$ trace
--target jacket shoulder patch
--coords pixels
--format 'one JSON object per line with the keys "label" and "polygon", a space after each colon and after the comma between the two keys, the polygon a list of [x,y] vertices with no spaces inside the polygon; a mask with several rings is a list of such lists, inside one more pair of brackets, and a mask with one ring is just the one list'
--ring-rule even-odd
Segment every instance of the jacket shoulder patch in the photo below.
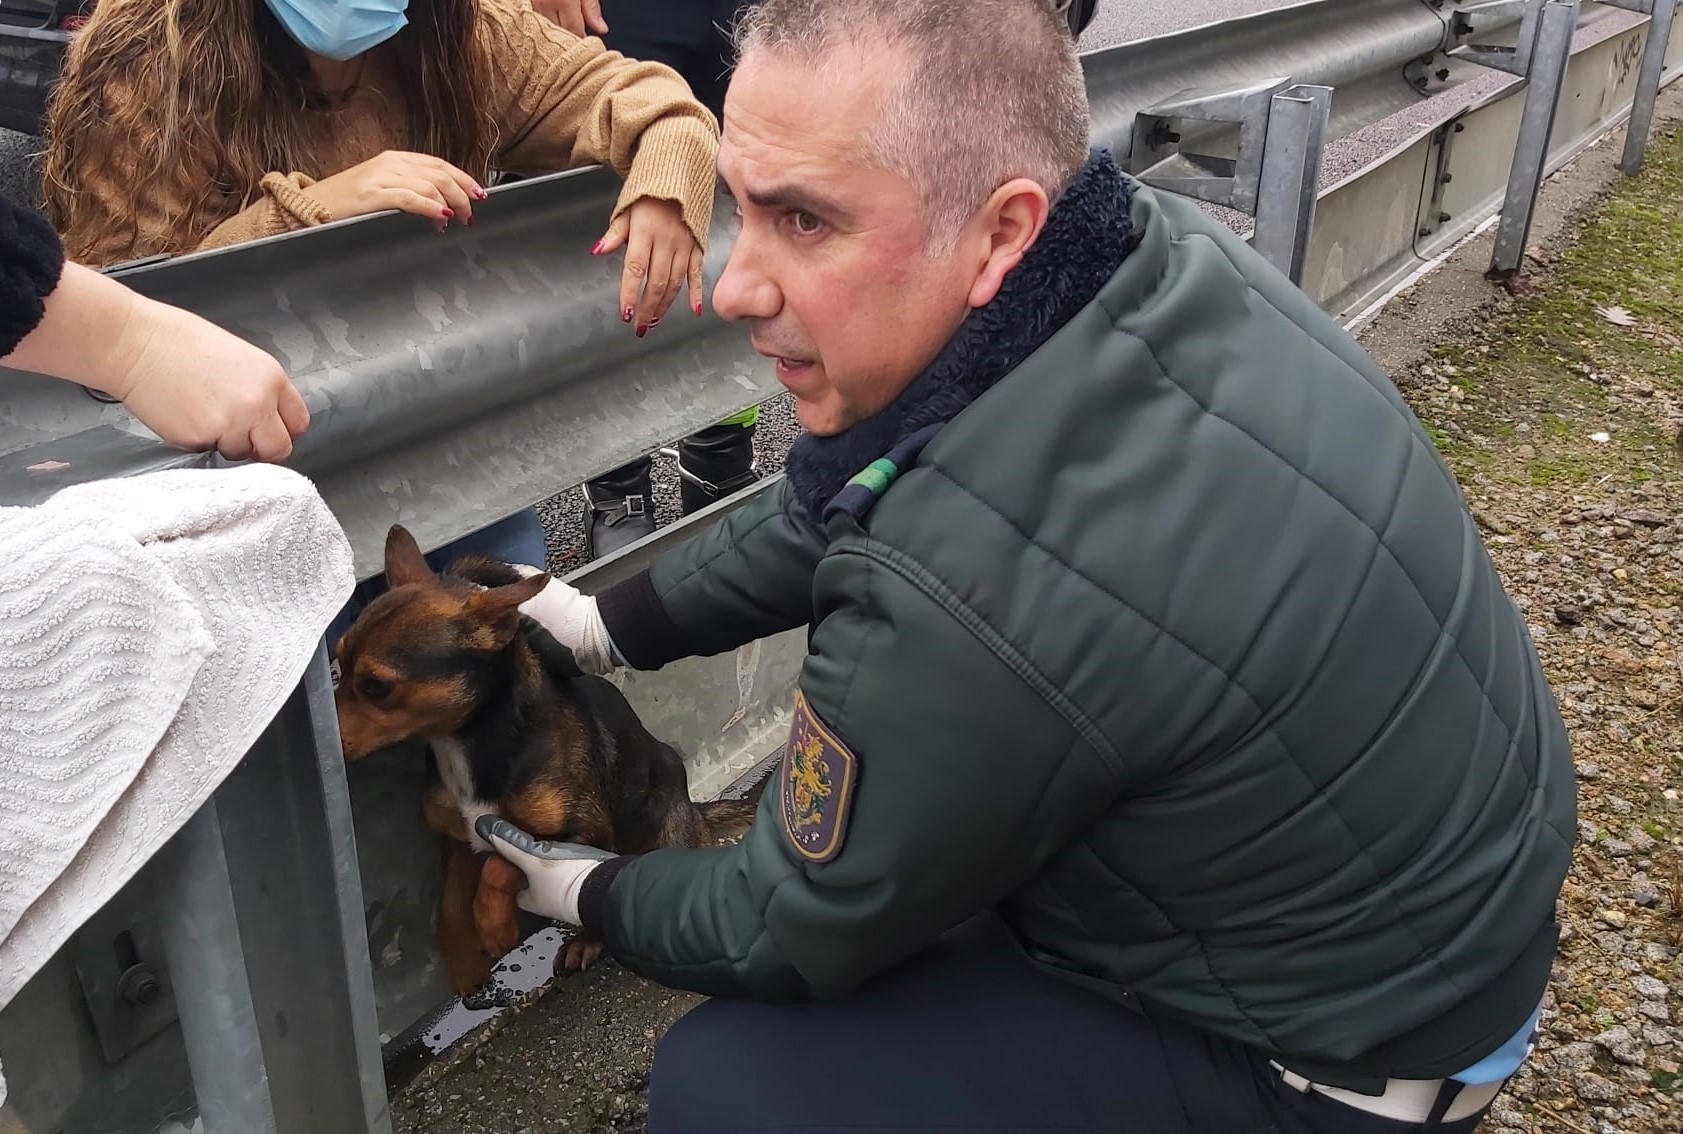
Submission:
{"label": "jacket shoulder patch", "polygon": [[857,759],[840,739],[814,714],[802,691],[797,690],[789,737],[779,774],[780,812],[785,833],[802,857],[814,863],[825,863],[836,857],[842,849],[850,801],[857,777]]}

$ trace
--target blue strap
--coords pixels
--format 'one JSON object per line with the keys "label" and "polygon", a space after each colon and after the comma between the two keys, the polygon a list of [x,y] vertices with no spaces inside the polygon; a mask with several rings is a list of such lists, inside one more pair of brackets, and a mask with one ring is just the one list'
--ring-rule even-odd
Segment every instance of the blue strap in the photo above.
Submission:
{"label": "blue strap", "polygon": [[1542,1009],[1541,1002],[1525,1025],[1499,1049],[1470,1067],[1450,1077],[1455,1081],[1471,1086],[1485,1085],[1506,1080],[1516,1072],[1525,1059],[1528,1047],[1535,1036]]}

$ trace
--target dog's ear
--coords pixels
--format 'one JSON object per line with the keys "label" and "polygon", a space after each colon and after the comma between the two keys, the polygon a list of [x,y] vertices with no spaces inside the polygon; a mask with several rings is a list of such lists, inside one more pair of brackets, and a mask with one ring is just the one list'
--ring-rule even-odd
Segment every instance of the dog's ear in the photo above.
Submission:
{"label": "dog's ear", "polygon": [[477,592],[465,600],[464,611],[475,624],[475,630],[471,637],[471,644],[476,647],[494,651],[505,649],[514,638],[521,624],[520,605],[537,595],[549,581],[549,576],[540,573],[523,579],[518,582]]}
{"label": "dog's ear", "polygon": [[426,561],[413,536],[402,525],[393,525],[388,532],[385,548],[385,574],[388,587],[393,588],[407,584],[434,581],[437,575]]}

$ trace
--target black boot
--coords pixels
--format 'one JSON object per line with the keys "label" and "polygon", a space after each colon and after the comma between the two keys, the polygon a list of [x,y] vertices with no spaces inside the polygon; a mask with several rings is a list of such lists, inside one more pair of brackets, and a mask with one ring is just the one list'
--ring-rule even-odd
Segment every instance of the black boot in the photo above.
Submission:
{"label": "black boot", "polygon": [[651,459],[644,455],[584,485],[587,554],[593,560],[610,554],[655,531],[651,478]]}
{"label": "black boot", "polygon": [[753,440],[755,425],[713,425],[684,438],[680,443],[677,452],[682,511],[687,516],[757,481],[760,475],[754,460]]}

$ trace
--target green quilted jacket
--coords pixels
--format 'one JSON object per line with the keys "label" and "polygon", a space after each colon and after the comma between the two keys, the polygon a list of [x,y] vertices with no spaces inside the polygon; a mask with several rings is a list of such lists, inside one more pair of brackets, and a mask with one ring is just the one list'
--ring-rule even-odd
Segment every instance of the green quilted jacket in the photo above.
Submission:
{"label": "green quilted jacket", "polygon": [[840,996],[981,910],[1002,913],[1032,961],[1104,995],[1239,1040],[1322,1083],[1450,1075],[1494,1050],[1524,1024],[1545,991],[1558,931],[1554,912],[1576,829],[1574,776],[1565,731],[1523,619],[1508,597],[1451,475],[1386,375],[1336,323],[1236,237],[1188,202],[1138,186],[1100,152],[1058,202],[1040,243],[893,408],[834,439],[801,438],[781,485],[600,598],[610,635],[629,664],[646,669],[805,625],[811,634],[788,748],[748,836],[736,847],[617,858],[591,876],[580,908],[623,964],[675,987],[784,1000]]}

